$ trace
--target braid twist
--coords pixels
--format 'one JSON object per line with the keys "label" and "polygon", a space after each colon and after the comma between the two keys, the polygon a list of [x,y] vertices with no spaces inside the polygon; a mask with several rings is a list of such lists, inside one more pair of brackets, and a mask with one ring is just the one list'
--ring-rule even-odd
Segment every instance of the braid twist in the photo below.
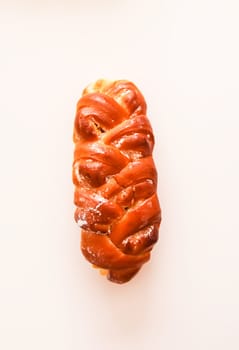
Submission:
{"label": "braid twist", "polygon": [[108,279],[117,283],[123,283],[128,281],[136,274],[143,264],[149,260],[151,249],[158,239],[158,231],[161,219],[161,213],[157,195],[157,174],[152,157],[154,138],[151,126],[146,114],[146,104],[142,95],[133,83],[123,80],[111,82],[99,79],[97,82],[87,87],[78,103],[74,127],[74,137],[75,147],[73,169],[73,182],[75,186],[74,202],[77,207],[75,213],[75,220],[81,228],[81,247],[83,255],[95,266],[106,270]]}

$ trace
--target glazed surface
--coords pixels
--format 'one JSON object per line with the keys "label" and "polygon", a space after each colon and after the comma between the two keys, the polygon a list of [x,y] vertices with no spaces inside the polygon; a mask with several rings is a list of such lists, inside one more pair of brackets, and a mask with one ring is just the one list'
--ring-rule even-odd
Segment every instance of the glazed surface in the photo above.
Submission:
{"label": "glazed surface", "polygon": [[129,281],[150,258],[150,251],[158,239],[158,232],[161,219],[161,212],[157,194],[157,174],[152,155],[154,144],[154,138],[152,129],[146,114],[146,104],[143,96],[134,84],[125,80],[112,81],[98,80],[97,82],[88,86],[84,91],[78,103],[74,127],[74,140],[75,146],[73,168],[73,182],[75,186],[74,202],[76,206],[75,219],[81,229],[81,249],[84,256],[94,265],[107,271],[107,278],[113,282],[122,283]]}

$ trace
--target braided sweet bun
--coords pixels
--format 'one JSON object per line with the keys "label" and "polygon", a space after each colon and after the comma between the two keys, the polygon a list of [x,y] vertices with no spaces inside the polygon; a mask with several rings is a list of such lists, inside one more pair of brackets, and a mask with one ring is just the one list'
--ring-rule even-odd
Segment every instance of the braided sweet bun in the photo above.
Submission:
{"label": "braided sweet bun", "polygon": [[90,85],[84,90],[81,98],[78,103],[74,127],[74,138],[75,145],[73,169],[73,182],[75,186],[74,202],[77,207],[75,213],[75,220],[81,228],[81,249],[83,254],[94,266],[104,270],[109,280],[118,283],[128,282],[150,258],[150,251],[158,239],[158,231],[161,219],[161,213],[157,195],[157,174],[152,157],[154,138],[151,126],[146,114],[146,104],[143,96],[134,84],[125,80],[113,81],[99,80],[95,83]]}

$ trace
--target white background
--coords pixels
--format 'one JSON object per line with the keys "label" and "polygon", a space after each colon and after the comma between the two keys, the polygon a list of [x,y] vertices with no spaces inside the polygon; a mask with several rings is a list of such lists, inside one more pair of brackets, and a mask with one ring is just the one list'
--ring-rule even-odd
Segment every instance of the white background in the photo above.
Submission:
{"label": "white background", "polygon": [[[161,0],[157,1],[121,0],[58,0],[53,1],[41,0],[0,1],[0,162],[0,349],[5,350],[95,350],[142,350],[146,349],[179,350],[239,350],[239,217],[238,213],[239,185],[239,102],[239,53],[238,48],[239,26],[239,4],[237,0]],[[121,286],[112,284],[98,274],[82,257],[79,250],[79,230],[73,220],[73,187],[71,182],[72,146],[72,130],[76,103],[85,85],[101,77],[113,79],[125,78],[134,81],[143,92],[148,104],[148,114],[154,128],[156,143],[154,154],[159,176],[159,193],[163,214],[160,243],[155,247],[151,260],[131,282]]]}

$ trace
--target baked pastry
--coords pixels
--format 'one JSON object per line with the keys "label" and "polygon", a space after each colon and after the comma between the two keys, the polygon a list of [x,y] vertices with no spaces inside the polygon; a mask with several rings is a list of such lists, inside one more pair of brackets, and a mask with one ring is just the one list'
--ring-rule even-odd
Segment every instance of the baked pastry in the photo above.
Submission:
{"label": "baked pastry", "polygon": [[158,232],[161,219],[161,212],[157,194],[157,173],[152,157],[154,142],[153,132],[149,121],[146,115],[146,103],[141,93],[133,83],[125,80],[111,81],[99,80],[85,88],[77,106],[73,138],[75,145],[73,168],[73,182],[75,186],[74,202],[76,206],[75,219],[81,229],[81,249],[84,256],[96,267],[100,268],[110,281],[121,283],[129,281],[150,258],[150,251],[158,239]]}

